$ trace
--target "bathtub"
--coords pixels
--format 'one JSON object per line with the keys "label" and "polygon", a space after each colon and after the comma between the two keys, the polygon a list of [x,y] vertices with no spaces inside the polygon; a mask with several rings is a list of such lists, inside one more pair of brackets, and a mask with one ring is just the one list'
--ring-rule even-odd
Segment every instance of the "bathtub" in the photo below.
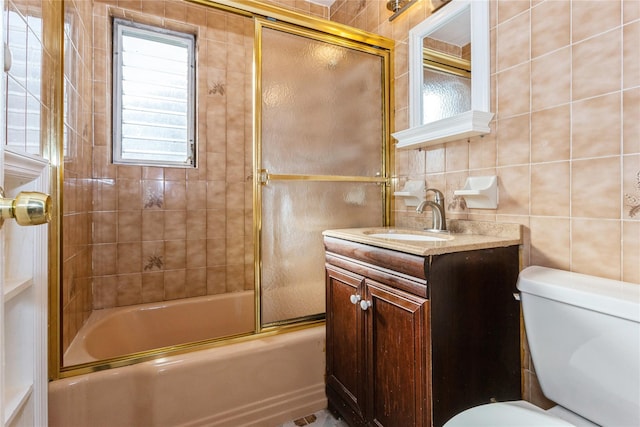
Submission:
{"label": "bathtub", "polygon": [[90,316],[71,343],[64,356],[64,365],[68,366],[101,360],[163,347],[252,332],[255,327],[254,291],[243,291],[233,293],[189,298],[172,301],[96,310]]}
{"label": "bathtub", "polygon": [[287,421],[297,419],[325,408],[327,403],[324,391],[325,356],[325,329],[322,325],[275,335],[259,337],[221,346],[162,358],[133,365],[85,374],[54,381],[49,384],[49,426],[56,427],[128,427],[197,426],[220,427],[275,427]]}

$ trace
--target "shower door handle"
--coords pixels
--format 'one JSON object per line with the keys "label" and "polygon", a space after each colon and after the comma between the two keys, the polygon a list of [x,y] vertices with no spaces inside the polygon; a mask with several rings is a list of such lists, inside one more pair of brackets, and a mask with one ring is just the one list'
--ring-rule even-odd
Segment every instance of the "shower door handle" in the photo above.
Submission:
{"label": "shower door handle", "polygon": [[31,225],[38,225],[50,222],[51,218],[52,204],[51,197],[46,194],[38,192],[20,192],[15,199],[9,199],[5,198],[4,190],[0,187],[0,227],[2,227],[5,219],[14,218],[18,225],[26,226]]}

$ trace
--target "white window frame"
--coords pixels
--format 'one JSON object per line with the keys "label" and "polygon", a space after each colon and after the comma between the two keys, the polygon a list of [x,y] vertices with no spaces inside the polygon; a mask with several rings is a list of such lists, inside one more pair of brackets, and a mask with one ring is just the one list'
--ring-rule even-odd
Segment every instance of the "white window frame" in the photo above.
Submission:
{"label": "white window frame", "polygon": [[[150,166],[196,168],[196,128],[195,107],[196,103],[195,88],[196,81],[195,72],[196,68],[195,59],[195,35],[174,31],[158,27],[142,24],[119,18],[113,18],[113,125],[112,160],[114,164],[124,164]],[[123,97],[122,44],[123,34],[175,46],[185,47],[188,51],[188,58],[187,113],[187,135],[185,141],[187,156],[184,161],[177,161],[170,159],[163,160],[139,158],[123,158],[122,142],[123,136]]]}

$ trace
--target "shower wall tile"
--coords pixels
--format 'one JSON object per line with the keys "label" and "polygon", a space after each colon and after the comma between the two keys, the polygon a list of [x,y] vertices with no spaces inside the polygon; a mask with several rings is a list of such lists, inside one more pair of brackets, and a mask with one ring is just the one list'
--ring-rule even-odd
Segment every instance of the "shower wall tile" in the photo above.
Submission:
{"label": "shower wall tile", "polygon": [[165,271],[164,276],[164,300],[169,300],[182,298],[186,298],[186,270],[184,269]]}
{"label": "shower wall tile", "polygon": [[143,273],[141,281],[141,294],[143,303],[164,301],[164,272],[154,272],[152,273]]}
{"label": "shower wall tile", "polygon": [[[68,148],[64,158],[65,175],[68,179],[64,184],[62,254],[64,258],[62,264],[64,278],[62,286],[62,309],[61,326],[66,334],[62,344],[62,351],[66,350],[67,346],[91,313],[91,299],[93,284],[91,269],[93,263],[92,236],[92,196],[95,191],[91,170],[94,154],[92,145],[94,138],[92,126],[92,67],[90,49],[92,43],[91,10],[78,3],[65,3],[65,16],[68,29],[65,33],[66,43],[65,82],[66,96],[65,127],[66,143]],[[43,3],[35,7],[22,0],[11,0],[10,5],[19,9],[27,16],[49,3]],[[110,218],[103,229],[99,230],[98,238],[102,241],[107,241],[113,233],[114,220]],[[107,258],[100,267],[108,271],[114,269],[115,263],[110,265],[111,258]],[[40,21],[27,19],[26,24],[28,28]],[[49,94],[42,92],[43,101]]]}
{"label": "shower wall tile", "polygon": [[206,279],[206,268],[199,268],[195,269],[191,268],[186,270],[186,281],[185,288],[186,296],[189,297],[202,296],[207,294]]}

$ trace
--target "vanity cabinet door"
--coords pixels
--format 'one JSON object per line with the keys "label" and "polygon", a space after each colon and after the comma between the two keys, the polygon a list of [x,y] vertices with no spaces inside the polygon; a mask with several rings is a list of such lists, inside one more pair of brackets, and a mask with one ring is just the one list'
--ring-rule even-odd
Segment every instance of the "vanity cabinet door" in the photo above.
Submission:
{"label": "vanity cabinet door", "polygon": [[373,425],[391,427],[430,426],[429,368],[429,300],[365,279],[367,309],[365,311],[365,318],[368,391],[367,417]]}
{"label": "vanity cabinet door", "polygon": [[364,425],[363,409],[365,402],[365,379],[363,313],[358,301],[362,299],[364,277],[327,265],[326,270],[326,346],[327,363],[326,370],[327,394],[329,398],[330,405],[334,403],[341,406],[338,411],[343,414],[351,426]]}

